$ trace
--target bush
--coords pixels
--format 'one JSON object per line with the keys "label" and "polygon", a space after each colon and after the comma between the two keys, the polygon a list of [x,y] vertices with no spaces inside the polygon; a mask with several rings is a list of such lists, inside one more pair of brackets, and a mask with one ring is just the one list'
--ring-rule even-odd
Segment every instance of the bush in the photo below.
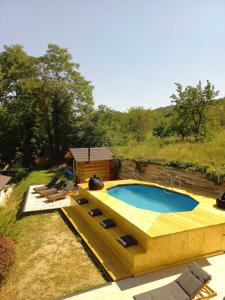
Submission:
{"label": "bush", "polygon": [[27,175],[29,171],[28,168],[24,168],[21,163],[17,162],[12,166],[12,167],[8,173],[8,175],[12,177],[13,181],[14,182],[18,182],[22,179]]}
{"label": "bush", "polygon": [[16,249],[14,241],[9,237],[0,236],[0,283],[5,280],[6,277],[8,276],[9,272],[15,261],[16,255]]}

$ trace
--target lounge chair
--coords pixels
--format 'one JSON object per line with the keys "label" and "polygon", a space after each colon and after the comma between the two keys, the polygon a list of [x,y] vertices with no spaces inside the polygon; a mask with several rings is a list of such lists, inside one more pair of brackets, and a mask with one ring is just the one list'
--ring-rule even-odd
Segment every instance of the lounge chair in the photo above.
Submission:
{"label": "lounge chair", "polygon": [[32,189],[36,192],[37,192],[41,190],[45,190],[51,188],[53,188],[58,180],[59,179],[58,176],[54,176],[56,177],[53,177],[49,183],[45,185],[34,188]]}
{"label": "lounge chair", "polygon": [[134,300],[187,300],[196,299],[201,300],[199,299],[205,300],[213,297],[217,295],[207,284],[211,280],[211,276],[206,272],[194,261],[187,269],[184,273],[179,276],[176,280],[164,286],[141,294],[134,296]]}
{"label": "lounge chair", "polygon": [[61,191],[60,191],[56,193],[47,195],[46,198],[50,201],[55,201],[60,200],[65,198],[65,197],[68,193],[68,191],[63,191],[65,190]]}
{"label": "lounge chair", "polygon": [[63,188],[63,190],[59,191],[58,192],[46,195],[46,198],[50,201],[55,201],[59,200],[64,199],[67,194],[77,194],[77,190],[78,191],[76,186],[72,183],[67,183]]}
{"label": "lounge chair", "polygon": [[38,193],[42,196],[47,196],[47,195],[56,193],[58,190],[62,189],[66,182],[64,180],[60,180],[57,184],[55,184],[54,188],[47,189],[38,191]]}

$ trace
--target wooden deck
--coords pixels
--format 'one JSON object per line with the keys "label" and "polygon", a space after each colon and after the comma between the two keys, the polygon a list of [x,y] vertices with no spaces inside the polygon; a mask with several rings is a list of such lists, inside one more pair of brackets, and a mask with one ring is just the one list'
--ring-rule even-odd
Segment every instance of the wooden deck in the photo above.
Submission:
{"label": "wooden deck", "polygon": [[[199,258],[225,252],[225,212],[215,207],[215,199],[197,194],[176,189],[176,191],[181,192],[190,196],[199,202],[198,206],[191,211],[171,213],[162,213],[136,208],[107,194],[107,188],[120,184],[129,184],[134,183],[155,185],[154,184],[132,180],[124,180],[122,181],[113,181],[105,182],[105,188],[100,191],[89,191],[86,184],[79,184],[80,197],[88,199],[88,204],[83,205],[79,205],[75,202],[74,206],[63,208],[63,212],[74,227],[79,233],[102,264],[111,277],[115,280],[138,275],[151,271],[186,262]],[[137,245],[126,248],[122,247],[117,241],[118,236],[130,234],[138,241]],[[116,227],[105,230],[98,223],[104,218],[112,218],[116,223]],[[103,215],[93,218],[88,214],[88,210],[98,208],[103,212]]]}
{"label": "wooden deck", "polygon": [[131,277],[132,273],[129,270],[117,256],[113,253],[112,249],[109,244],[102,239],[93,229],[92,227],[87,226],[87,223],[81,218],[79,214],[78,215],[73,207],[67,207],[61,209],[64,214],[72,225],[82,238],[103,266],[104,268],[114,281],[125,278]]}
{"label": "wooden deck", "polygon": [[225,211],[219,209],[215,207],[215,199],[210,196],[202,195],[194,191],[192,192],[176,188],[173,190],[176,192],[182,193],[193,198],[199,202],[198,206],[191,211],[183,212],[165,213],[161,213],[143,209],[137,208],[126,203],[107,194],[107,189],[113,186],[124,184],[144,184],[154,186],[163,187],[158,184],[129,179],[127,180],[118,180],[105,182],[105,188],[100,191],[87,191],[87,184],[79,184],[80,192],[84,191],[84,194],[96,198],[106,206],[107,206],[144,232],[151,238],[158,237],[167,234],[172,234],[184,231],[222,224],[225,224]]}

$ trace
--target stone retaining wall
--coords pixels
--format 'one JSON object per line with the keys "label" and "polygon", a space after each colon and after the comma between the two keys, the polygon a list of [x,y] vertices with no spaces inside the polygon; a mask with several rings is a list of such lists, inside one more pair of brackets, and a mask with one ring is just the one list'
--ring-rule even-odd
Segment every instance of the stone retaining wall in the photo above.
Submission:
{"label": "stone retaining wall", "polygon": [[165,185],[170,185],[170,175],[172,175],[174,182],[174,186],[179,187],[179,179],[180,177],[181,187],[186,187],[188,188],[193,187],[206,192],[212,192],[217,194],[225,191],[225,183],[217,185],[205,177],[201,172],[184,169],[180,169],[176,168],[157,165],[153,164],[149,164],[142,169],[139,173],[136,166],[136,162],[131,160],[121,160],[121,169],[119,173],[119,179],[135,179],[139,180],[148,181]]}
{"label": "stone retaining wall", "polygon": [[6,191],[1,191],[0,194],[0,206],[5,206],[8,200],[12,193],[14,186],[15,185],[11,185]]}

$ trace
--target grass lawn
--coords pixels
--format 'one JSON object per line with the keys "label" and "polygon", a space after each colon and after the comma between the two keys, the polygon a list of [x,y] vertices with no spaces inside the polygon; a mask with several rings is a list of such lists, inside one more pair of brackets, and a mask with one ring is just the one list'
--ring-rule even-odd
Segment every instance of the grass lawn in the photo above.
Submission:
{"label": "grass lawn", "polygon": [[55,299],[61,296],[85,289],[97,286],[105,282],[101,272],[96,266],[82,245],[79,236],[74,235],[62,218],[58,212],[32,215],[20,218],[18,213],[26,191],[31,184],[39,184],[46,183],[50,177],[54,175],[54,171],[33,171],[23,180],[17,185],[5,208],[0,208],[0,235],[9,235],[16,241],[17,253],[17,257],[16,262],[6,282],[0,289],[0,298],[5,300],[10,299],[22,300],[27,299]]}
{"label": "grass lawn", "polygon": [[209,178],[215,176],[215,178],[219,175],[225,177],[225,130],[221,130],[209,141],[201,143],[179,142],[169,138],[162,139],[152,136],[144,142],[140,143],[134,143],[131,145],[123,146],[114,148],[115,156],[126,159],[143,160],[150,160],[158,164],[162,163],[166,165],[186,167],[191,167],[209,174]]}

